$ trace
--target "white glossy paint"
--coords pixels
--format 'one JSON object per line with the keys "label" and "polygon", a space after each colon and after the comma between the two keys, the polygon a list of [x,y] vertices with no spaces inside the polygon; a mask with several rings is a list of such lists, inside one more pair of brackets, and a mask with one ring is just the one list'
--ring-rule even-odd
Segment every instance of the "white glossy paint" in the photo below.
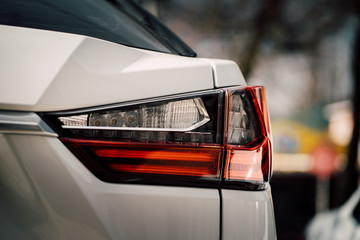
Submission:
{"label": "white glossy paint", "polygon": [[102,182],[92,175],[69,151],[57,138],[40,136],[24,135],[0,134],[0,185],[2,196],[0,200],[0,222],[2,226],[0,233],[0,239],[219,239],[219,196],[217,189],[210,189],[114,184]]}
{"label": "white glossy paint", "polygon": [[27,107],[36,105],[40,98],[59,71],[77,47],[80,45],[84,38],[83,36],[32,29],[0,25],[0,81],[1,85],[0,92],[0,109],[12,109],[12,107],[19,108],[18,106],[27,106]]}
{"label": "white glossy paint", "polygon": [[223,221],[222,235],[224,240],[240,239],[255,240],[271,240],[276,239],[276,234],[273,207],[270,189],[269,187],[267,191],[254,191],[222,190],[223,204],[223,209],[222,213]]}
{"label": "white glossy paint", "polygon": [[246,85],[245,79],[244,78],[238,66],[235,62],[229,60],[213,59],[202,59],[210,63],[213,69],[214,81],[214,86],[218,88],[231,86],[238,85]]}
{"label": "white glossy paint", "polygon": [[0,63],[2,67],[0,74],[1,83],[0,98],[0,109],[35,111],[48,111],[87,107],[175,94],[213,88],[213,78],[210,64],[198,58],[182,57],[176,55],[160,53],[132,48],[97,39],[68,34],[34,29],[0,26],[1,37],[0,42]]}
{"label": "white glossy paint", "polygon": [[101,40],[78,35],[41,30],[0,25],[0,32],[2,36],[0,40],[0,70],[0,109],[9,110],[38,111],[53,111],[80,108],[136,100],[182,93],[233,85],[246,85],[238,66],[233,61],[194,58],[137,49],[124,46]]}

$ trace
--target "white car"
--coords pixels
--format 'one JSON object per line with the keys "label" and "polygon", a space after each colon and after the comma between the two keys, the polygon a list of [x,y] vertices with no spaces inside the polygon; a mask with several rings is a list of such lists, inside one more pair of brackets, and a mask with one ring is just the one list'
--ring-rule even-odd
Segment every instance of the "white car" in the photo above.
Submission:
{"label": "white car", "polygon": [[306,240],[353,240],[360,239],[360,186],[352,195],[340,208],[333,210],[319,213],[311,220],[307,227],[306,232]]}
{"label": "white car", "polygon": [[260,87],[248,87],[237,65],[231,61],[198,58],[193,51],[155,18],[136,4],[128,0],[79,1],[61,0],[0,0],[0,239],[223,239],[276,239],[274,215],[270,188],[272,148],[271,136],[264,89]]}

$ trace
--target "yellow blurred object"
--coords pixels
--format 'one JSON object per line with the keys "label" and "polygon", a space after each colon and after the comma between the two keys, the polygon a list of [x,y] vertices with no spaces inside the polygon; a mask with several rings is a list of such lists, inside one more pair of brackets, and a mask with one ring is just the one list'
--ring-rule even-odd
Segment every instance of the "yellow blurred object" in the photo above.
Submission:
{"label": "yellow blurred object", "polygon": [[337,171],[341,170],[343,167],[345,159],[345,155],[344,155],[346,148],[335,144],[329,136],[327,129],[321,130],[311,128],[303,124],[294,121],[284,120],[272,121],[272,126],[274,142],[274,171],[287,172],[312,172],[314,165],[314,153],[320,146],[327,146],[333,149],[336,155],[335,158],[335,167]]}
{"label": "yellow blurred object", "polygon": [[[292,121],[284,120],[278,121],[272,121],[272,129],[274,138],[275,152],[294,153],[311,153],[314,149],[314,148],[322,143],[327,142],[328,138],[327,131],[312,129],[300,123]],[[296,145],[292,151],[286,151],[289,149],[282,149],[281,143],[284,138],[291,139]]]}

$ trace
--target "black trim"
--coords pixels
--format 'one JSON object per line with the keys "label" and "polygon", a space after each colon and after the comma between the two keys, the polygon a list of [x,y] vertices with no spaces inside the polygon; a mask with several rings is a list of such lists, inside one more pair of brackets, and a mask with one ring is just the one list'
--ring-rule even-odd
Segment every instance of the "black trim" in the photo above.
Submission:
{"label": "black trim", "polygon": [[223,181],[221,184],[221,188],[224,189],[242,190],[249,191],[261,191],[266,190],[268,183],[262,184],[258,184],[249,182],[233,181]]}
{"label": "black trim", "polygon": [[115,43],[137,48],[166,53],[171,53],[183,56],[192,57],[196,57],[196,53],[178,37],[155,17],[132,0],[107,0],[97,1],[85,0],[81,1],[59,0],[54,1],[50,0],[0,0],[0,24],[14,26],[77,34],[101,39]]}
{"label": "black trim", "polygon": [[219,201],[220,208],[219,213],[220,211],[219,228],[219,239],[222,240],[223,238],[223,232],[222,234],[223,228],[223,202],[222,189],[220,188],[218,189],[219,195],[219,199],[220,203]]}

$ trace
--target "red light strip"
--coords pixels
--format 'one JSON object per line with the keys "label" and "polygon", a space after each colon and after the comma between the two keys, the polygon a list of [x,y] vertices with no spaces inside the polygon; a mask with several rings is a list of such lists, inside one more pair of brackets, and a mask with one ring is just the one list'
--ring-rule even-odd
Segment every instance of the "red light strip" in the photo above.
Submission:
{"label": "red light strip", "polygon": [[210,152],[206,151],[193,150],[183,151],[175,151],[170,148],[166,150],[150,150],[146,151],[142,150],[137,150],[115,149],[95,149],[93,150],[98,157],[115,158],[133,158],[146,159],[156,160],[179,161],[202,162],[212,162],[219,157],[219,152],[217,151]]}
{"label": "red light strip", "polygon": [[205,177],[216,177],[217,175],[217,169],[215,168],[213,169],[205,167],[191,167],[175,166],[153,165],[136,165],[122,164],[113,163],[108,165],[111,169],[125,172],[140,173],[175,175]]}
{"label": "red light strip", "polygon": [[228,150],[228,151],[227,168],[224,174],[225,179],[234,180],[257,181],[263,181],[264,179],[262,168],[262,151],[255,150],[251,151],[245,150]]}
{"label": "red light strip", "polygon": [[136,143],[113,142],[90,140],[65,139],[61,140],[65,142],[75,151],[86,152],[90,150],[98,157],[102,158],[102,164],[104,164],[114,171],[133,173],[157,174],[202,177],[210,177],[212,178],[219,177],[219,167],[223,149],[221,146],[200,146],[194,147],[184,146],[180,146],[172,144],[158,144]]}
{"label": "red light strip", "polygon": [[[158,174],[205,177],[217,177],[218,165],[220,158],[221,149],[216,150],[212,149],[209,151],[194,149],[176,149],[168,148],[166,149],[137,150],[117,149],[93,149],[94,153],[99,157],[115,159],[116,162],[107,164],[112,170],[135,173]],[[126,159],[133,159],[133,164],[121,163]],[[188,164],[181,164],[186,162]]]}

